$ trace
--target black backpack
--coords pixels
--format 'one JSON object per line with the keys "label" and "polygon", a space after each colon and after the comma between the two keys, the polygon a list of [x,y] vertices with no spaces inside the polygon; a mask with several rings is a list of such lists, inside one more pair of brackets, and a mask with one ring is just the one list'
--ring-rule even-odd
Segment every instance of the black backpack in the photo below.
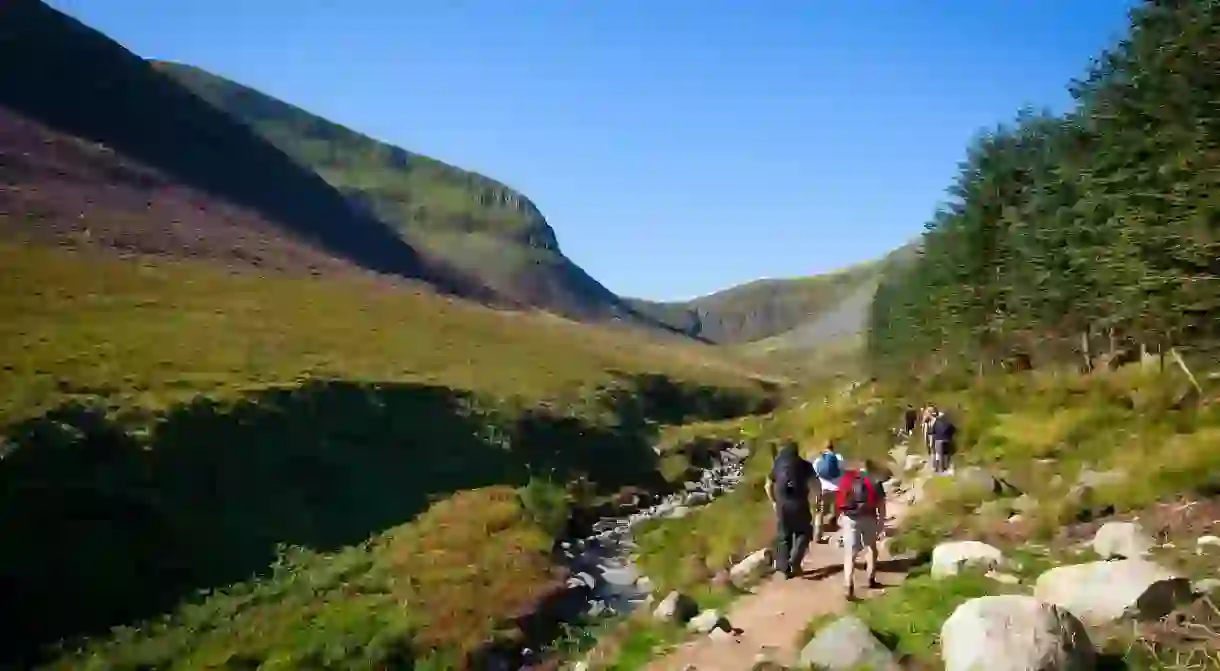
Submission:
{"label": "black backpack", "polygon": [[807,496],[808,474],[802,467],[804,461],[798,456],[793,455],[789,457],[781,457],[777,459],[773,467],[775,486],[776,491],[780,498],[788,500],[798,499]]}

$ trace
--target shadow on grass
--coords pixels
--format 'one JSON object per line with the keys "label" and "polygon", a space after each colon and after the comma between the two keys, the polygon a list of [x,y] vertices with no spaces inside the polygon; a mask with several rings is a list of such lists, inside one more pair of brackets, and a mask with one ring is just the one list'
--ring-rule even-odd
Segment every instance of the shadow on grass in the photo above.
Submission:
{"label": "shadow on grass", "polygon": [[103,411],[86,405],[67,405],[11,429],[0,449],[0,614],[13,624],[2,633],[3,658],[26,658],[45,644],[164,613],[195,592],[230,584],[267,570],[281,543],[325,551],[360,542],[375,532],[409,521],[436,499],[457,490],[497,484],[522,485],[535,476],[563,482],[583,477],[602,493],[626,486],[663,487],[652,446],[650,410],[684,416],[693,397],[698,413],[741,410],[741,403],[708,404],[702,391],[689,398],[664,385],[641,400],[625,395],[609,408],[624,420],[609,428],[534,410],[506,414],[486,410],[466,394],[435,386],[316,380],[296,388],[265,390],[223,405],[206,399],[173,408],[143,430],[108,419]]}

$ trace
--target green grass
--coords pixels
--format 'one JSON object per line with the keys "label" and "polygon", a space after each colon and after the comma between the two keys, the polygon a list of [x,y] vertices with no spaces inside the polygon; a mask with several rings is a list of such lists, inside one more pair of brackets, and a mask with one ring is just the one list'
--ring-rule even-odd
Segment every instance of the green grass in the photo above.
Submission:
{"label": "green grass", "polygon": [[490,642],[521,635],[507,623],[516,615],[529,612],[556,584],[549,558],[551,535],[531,521],[511,489],[492,488],[461,493],[435,506],[415,522],[389,530],[355,546],[332,553],[318,553],[300,547],[285,548],[269,577],[217,590],[163,618],[137,627],[122,627],[108,640],[95,642],[47,667],[54,669],[324,668],[328,669],[453,668]]}
{"label": "green grass", "polygon": [[[553,488],[583,477],[599,497],[625,486],[665,487],[652,446],[659,424],[711,419],[760,409],[769,395],[758,382],[695,349],[667,346],[542,315],[496,312],[410,288],[373,282],[262,277],[188,263],[130,261],[30,247],[0,246],[0,312],[0,424],[7,453],[0,471],[0,510],[23,511],[0,519],[0,571],[18,577],[20,587],[0,607],[22,624],[4,633],[8,654],[21,655],[60,636],[93,632],[167,612],[193,593],[252,579],[278,595],[280,578],[266,576],[281,544],[307,548],[312,566],[330,566],[351,551],[377,562],[382,550],[362,543],[390,528],[410,539],[429,532],[470,539],[488,531],[479,518],[448,517],[444,531],[424,512],[462,489],[521,486],[529,524],[506,513],[497,517],[505,533],[554,535],[562,525],[566,506],[590,504],[584,493]],[[123,658],[166,645],[269,656],[303,654],[320,646],[361,647],[384,627],[385,610],[330,610],[320,592],[315,606],[343,622],[314,631],[295,604],[275,616],[282,626],[266,650],[231,640],[238,628],[200,629],[175,622],[163,635],[146,625],[143,643],[96,644]],[[411,624],[405,645],[446,650],[464,660],[472,644],[462,631],[484,642],[521,603],[435,581],[401,608]],[[484,555],[439,554],[434,572],[484,576],[507,568]],[[420,618],[430,599],[454,609],[451,622],[433,627]],[[328,652],[336,669],[356,658]],[[544,584],[521,572],[522,590]],[[416,581],[413,568],[399,577]]]}

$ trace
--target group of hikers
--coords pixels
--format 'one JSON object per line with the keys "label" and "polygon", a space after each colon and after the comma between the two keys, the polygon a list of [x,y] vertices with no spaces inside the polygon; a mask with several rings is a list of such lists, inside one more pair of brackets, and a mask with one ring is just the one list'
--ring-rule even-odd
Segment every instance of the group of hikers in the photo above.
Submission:
{"label": "group of hikers", "polygon": [[[839,528],[843,555],[844,587],[848,601],[855,598],[855,560],[862,551],[865,555],[868,588],[880,587],[876,579],[879,542],[886,532],[886,494],[883,483],[886,477],[872,460],[867,459],[849,466],[832,441],[827,441],[820,453],[812,462],[802,457],[796,443],[789,441],[775,454],[771,471],[765,484],[765,492],[776,513],[777,532],[774,559],[776,572],[789,579],[799,576],[802,562],[811,544],[829,542],[825,532],[831,526]],[[908,404],[899,433],[905,441],[913,437],[917,423],[922,425],[924,441],[935,473],[947,471],[956,428],[946,414],[930,403],[918,410]]]}
{"label": "group of hikers", "polygon": [[885,493],[881,480],[874,477],[878,469],[869,459],[849,469],[833,443],[828,441],[819,456],[812,462],[802,458],[795,442],[788,442],[776,454],[771,472],[765,485],[766,495],[775,508],[777,519],[777,535],[775,551],[775,569],[787,579],[800,576],[800,567],[811,543],[825,543],[829,539],[823,534],[828,526],[837,525],[842,533],[844,586],[848,600],[855,599],[854,562],[860,552],[865,551],[868,587],[879,587],[876,579],[878,543],[884,533],[886,516]]}
{"label": "group of hikers", "polygon": [[916,425],[921,427],[925,446],[934,472],[943,473],[947,471],[954,451],[954,439],[956,432],[956,426],[943,410],[938,409],[934,404],[928,403],[918,410],[908,404],[903,414],[903,421],[899,431],[899,439],[908,440],[914,436]]}

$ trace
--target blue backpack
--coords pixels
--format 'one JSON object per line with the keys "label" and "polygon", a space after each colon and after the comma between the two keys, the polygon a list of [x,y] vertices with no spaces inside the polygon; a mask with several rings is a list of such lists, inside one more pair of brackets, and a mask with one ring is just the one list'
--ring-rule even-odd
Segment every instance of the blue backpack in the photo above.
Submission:
{"label": "blue backpack", "polygon": [[828,480],[833,480],[837,479],[842,475],[841,471],[839,458],[834,453],[828,452],[824,452],[818,459],[815,465],[815,471],[819,477]]}

